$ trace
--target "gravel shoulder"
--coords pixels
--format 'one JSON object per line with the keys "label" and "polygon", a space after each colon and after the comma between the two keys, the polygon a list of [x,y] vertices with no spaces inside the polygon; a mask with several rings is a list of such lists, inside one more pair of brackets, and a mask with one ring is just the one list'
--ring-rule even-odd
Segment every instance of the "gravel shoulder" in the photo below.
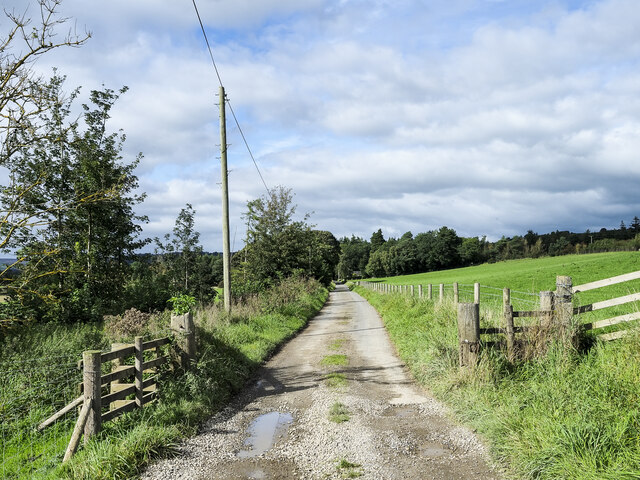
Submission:
{"label": "gravel shoulder", "polygon": [[323,309],[296,338],[292,340],[259,371],[255,381],[224,410],[210,419],[202,428],[200,433],[180,444],[177,457],[159,461],[150,466],[142,476],[143,480],[186,479],[332,479],[351,478],[376,479],[497,479],[501,476],[489,466],[485,449],[472,432],[449,421],[445,407],[413,383],[402,363],[395,354],[378,314],[362,297],[343,286],[338,286]]}

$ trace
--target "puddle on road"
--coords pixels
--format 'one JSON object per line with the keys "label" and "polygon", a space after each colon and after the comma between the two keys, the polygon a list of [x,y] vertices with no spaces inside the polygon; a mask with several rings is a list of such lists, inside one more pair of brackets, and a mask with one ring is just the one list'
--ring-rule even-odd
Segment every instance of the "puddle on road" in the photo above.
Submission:
{"label": "puddle on road", "polygon": [[451,452],[442,445],[438,443],[427,443],[427,444],[420,446],[420,454],[430,457],[440,457],[446,455]]}
{"label": "puddle on road", "polygon": [[260,416],[252,421],[247,430],[250,436],[244,443],[249,448],[246,450],[242,450],[237,453],[237,458],[247,458],[259,456],[268,450],[272,447],[277,437],[281,437],[285,434],[287,429],[293,421],[293,417],[290,413],[271,412]]}

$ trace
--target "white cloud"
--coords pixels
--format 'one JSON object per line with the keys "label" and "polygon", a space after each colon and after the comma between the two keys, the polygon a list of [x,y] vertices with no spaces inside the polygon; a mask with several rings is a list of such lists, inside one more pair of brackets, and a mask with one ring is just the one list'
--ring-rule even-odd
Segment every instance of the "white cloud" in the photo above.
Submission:
{"label": "white cloud", "polygon": [[[387,234],[414,233],[447,225],[466,235],[510,235],[527,232],[615,225],[638,214],[640,168],[635,156],[640,146],[640,33],[640,12],[634,0],[512,2],[412,1],[269,0],[265,2],[200,0],[198,4],[227,92],[268,184],[293,187],[301,212],[314,211],[313,222],[339,236],[353,233],[367,237],[381,226]],[[145,231],[151,237],[170,231],[178,211],[186,202],[194,203],[205,249],[220,250],[219,194],[217,83],[191,3],[116,0],[97,8],[79,0],[66,0],[60,8],[94,32],[94,37],[81,49],[56,52],[37,66],[48,73],[52,64],[69,76],[68,86],[84,85],[84,93],[103,84],[111,88],[131,87],[114,108],[112,126],[127,133],[126,155],[146,154],[137,172],[149,197],[141,209],[151,220]],[[264,188],[229,114],[231,221],[238,226],[237,243],[243,235],[241,215],[246,201],[264,193]]]}

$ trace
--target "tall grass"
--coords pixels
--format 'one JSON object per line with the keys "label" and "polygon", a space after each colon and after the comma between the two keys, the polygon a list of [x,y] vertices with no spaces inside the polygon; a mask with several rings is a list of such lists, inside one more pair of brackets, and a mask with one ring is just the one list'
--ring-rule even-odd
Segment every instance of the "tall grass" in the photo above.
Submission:
{"label": "tall grass", "polygon": [[[7,478],[32,478],[107,479],[131,478],[153,457],[169,453],[180,438],[194,433],[203,420],[226,404],[234,393],[239,391],[259,365],[275,351],[281,343],[295,334],[323,306],[328,294],[327,290],[314,281],[298,278],[287,280],[247,304],[236,305],[231,316],[215,305],[201,308],[195,314],[198,359],[188,372],[164,372],[159,385],[159,400],[103,425],[103,431],[95,437],[69,462],[63,466],[59,464],[73,427],[73,418],[60,425],[58,435],[64,440],[62,448],[40,468],[17,469]],[[81,351],[89,349],[105,349],[111,341],[129,340],[124,332],[120,338],[113,337],[118,328],[112,328],[108,337],[101,325],[75,327],[66,326],[37,326],[4,339],[0,359],[16,361],[25,356],[21,346],[28,345],[35,350],[28,355],[58,352],[65,352],[69,358],[80,358]],[[161,320],[168,326],[168,316],[162,315],[149,323],[144,332],[157,334]],[[11,435],[15,450],[30,449],[29,445],[21,445],[18,430]],[[42,411],[23,427],[30,429],[47,416]],[[4,450],[10,438],[8,432],[2,439]],[[78,382],[70,382],[72,390]],[[33,456],[27,453],[25,462]]]}
{"label": "tall grass", "polygon": [[382,294],[359,288],[359,292],[381,313],[388,331],[400,355],[420,383],[429,387],[433,394],[450,406],[458,418],[478,431],[487,441],[494,459],[506,469],[510,477],[532,479],[640,479],[640,337],[637,333],[617,342],[596,345],[586,352],[565,351],[555,344],[539,357],[514,364],[509,363],[503,353],[484,349],[479,364],[473,371],[459,370],[456,318],[453,302],[447,300],[441,304],[408,297]]}

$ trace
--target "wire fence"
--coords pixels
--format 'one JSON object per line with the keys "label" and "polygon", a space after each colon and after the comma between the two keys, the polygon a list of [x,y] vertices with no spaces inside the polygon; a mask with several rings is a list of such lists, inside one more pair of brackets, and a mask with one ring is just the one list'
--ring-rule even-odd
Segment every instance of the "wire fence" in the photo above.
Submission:
{"label": "wire fence", "polygon": [[70,439],[77,414],[74,410],[69,412],[53,425],[41,431],[37,427],[44,420],[79,396],[79,384],[82,380],[82,372],[78,368],[78,355],[31,358],[27,360],[0,362],[0,449],[1,457],[0,478],[7,479],[38,478],[60,463]]}
{"label": "wire fence", "polygon": [[[78,410],[72,409],[50,426],[39,430],[38,426],[49,417],[71,403],[81,395],[81,384],[83,380],[83,373],[81,364],[82,352],[72,354],[56,356],[47,356],[18,360],[14,358],[0,360],[0,479],[21,479],[50,478],[51,470],[61,464],[78,416]],[[181,334],[167,327],[144,335],[144,341],[166,336],[175,336]],[[103,373],[107,373],[111,367],[110,361],[102,365]],[[103,350],[104,354],[110,350]]]}

